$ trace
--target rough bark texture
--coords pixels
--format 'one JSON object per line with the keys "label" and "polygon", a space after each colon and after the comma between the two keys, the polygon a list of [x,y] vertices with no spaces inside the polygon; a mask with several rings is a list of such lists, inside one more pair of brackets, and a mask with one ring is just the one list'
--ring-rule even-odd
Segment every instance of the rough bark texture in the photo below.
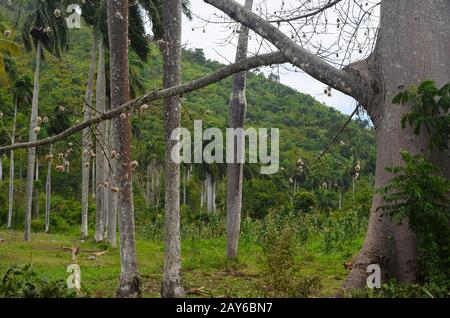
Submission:
{"label": "rough bark texture", "polygon": [[[448,37],[450,26],[448,13],[450,6],[449,1],[415,0],[381,1],[381,23],[375,52],[367,59],[352,64],[342,70],[338,70],[320,60],[297,45],[279,30],[234,1],[204,0],[250,28],[274,44],[294,64],[313,77],[357,99],[367,110],[375,126],[377,149],[376,188],[384,186],[391,176],[384,170],[388,166],[397,166],[403,164],[399,152],[403,149],[415,153],[425,152],[429,140],[426,135],[416,136],[410,129],[402,130],[400,120],[403,114],[409,111],[408,107],[399,107],[391,103],[393,97],[400,91],[427,78],[431,78],[441,85],[447,82],[450,76],[450,61],[447,56],[450,44]],[[415,282],[417,273],[416,238],[406,222],[397,225],[376,211],[380,203],[380,197],[375,195],[366,240],[352,271],[343,287],[349,289],[364,287],[368,276],[366,272],[368,264],[377,264],[381,265],[383,281],[394,276],[400,282]],[[436,153],[434,160],[443,169],[446,176],[450,175],[449,159]]]}
{"label": "rough bark texture", "polygon": [[[376,105],[367,105],[376,126],[377,160],[375,188],[383,187],[392,176],[383,169],[388,166],[399,166],[403,164],[399,151],[403,149],[415,154],[423,153],[427,149],[428,137],[423,134],[417,137],[410,128],[402,129],[400,123],[402,115],[409,111],[408,107],[400,107],[391,103],[393,97],[406,88],[429,78],[435,80],[439,86],[448,83],[450,76],[450,61],[448,54],[450,47],[448,36],[450,29],[450,19],[448,13],[450,9],[450,1],[417,0],[400,0],[396,1],[383,1],[381,9],[381,27],[376,49],[370,61],[369,69],[375,69],[380,81],[384,88],[380,96],[374,98]],[[366,269],[369,264],[380,264],[384,280],[394,277],[400,282],[408,283],[415,282],[417,272],[416,239],[415,235],[406,222],[398,225],[375,211],[381,202],[379,196],[375,196],[365,242],[361,252],[356,261],[355,267],[344,285],[344,289],[359,288],[365,286],[367,276]],[[438,154],[432,159],[443,168],[446,176],[450,177],[448,159]]]}
{"label": "rough bark texture", "polygon": [[[233,163],[228,163],[227,168],[227,202],[226,206],[227,212],[227,257],[231,259],[236,258],[238,254],[238,246],[240,231],[242,200],[243,172],[243,163],[238,163],[237,156],[237,138],[235,138],[234,146],[235,144]],[[242,72],[234,75],[232,86],[232,93],[230,101],[229,118],[229,124],[230,128],[244,128],[246,108],[247,104],[245,89],[246,89],[246,72]],[[237,62],[247,57],[249,31],[247,27],[241,25],[241,31],[238,42],[236,57]],[[246,0],[245,4],[245,8],[251,12],[254,0]]]}
{"label": "rough bark texture", "polygon": [[[165,156],[165,245],[164,274],[161,295],[166,298],[181,297],[184,295],[181,278],[180,231],[180,165],[174,162],[171,157],[172,149],[176,144],[177,140],[171,140],[172,132],[180,126],[181,115],[180,102],[178,96],[173,96],[165,100],[165,108],[164,113],[166,145]],[[162,18],[164,29],[164,40],[161,47],[164,63],[164,75],[163,82],[165,89],[174,86],[181,84],[181,26],[182,22],[181,7],[181,0],[172,0],[170,1],[164,1],[162,7]]]}
{"label": "rough bark texture", "polygon": [[[83,129],[82,138],[82,203],[81,237],[84,238],[88,236],[88,215],[89,193],[90,163],[90,153],[92,150],[92,138],[90,128]],[[84,119],[85,121],[91,118],[94,87],[94,78],[97,50],[97,39],[94,32],[94,37],[91,52],[90,68],[89,72],[84,105]],[[96,229],[95,238],[97,242],[101,241],[102,237],[97,235],[98,233],[98,223],[96,218]]]}
{"label": "rough bark texture", "polygon": [[[15,171],[14,160],[14,150],[11,150],[10,155],[10,167],[9,184],[8,207],[8,212],[7,229],[11,229],[12,225],[14,196],[14,175]],[[15,143],[16,129],[17,116],[18,106],[18,101],[16,97],[14,109],[13,126],[11,138],[11,143],[13,144]]]}
{"label": "rough bark texture", "polygon": [[[106,123],[102,122],[97,126],[96,135],[96,155],[95,159],[96,171],[95,195],[96,205],[96,219],[102,219],[103,228],[99,226],[98,230],[102,230],[102,237],[104,235],[107,224],[105,221],[107,213],[105,209],[104,199],[105,185],[105,166],[106,158],[105,154],[106,146],[106,141],[105,137],[106,133]],[[97,71],[96,94],[96,112],[100,114],[104,113],[106,109],[106,84],[105,61],[105,52],[102,39],[99,40],[98,49],[99,54]]]}
{"label": "rough bark texture", "polygon": [[[131,147],[131,126],[128,113],[125,113],[114,120],[114,140],[119,155],[117,160],[118,198],[118,212],[120,240],[121,271],[119,287],[117,293],[117,297],[138,297],[141,293],[141,282],[137,267],[135,237],[135,227],[132,188]],[[111,93],[111,107],[116,108],[130,101],[128,58],[128,0],[107,0],[107,6],[110,55]]]}
{"label": "rough bark texture", "polygon": [[[31,238],[31,226],[32,208],[33,186],[34,174],[36,155],[36,148],[28,148],[27,175],[26,201],[25,224],[25,228],[24,239],[28,242]],[[37,135],[34,129],[37,125],[39,94],[40,65],[41,61],[42,49],[42,45],[41,41],[38,41],[36,51],[36,62],[34,80],[34,86],[32,103],[30,120],[29,129],[29,142],[35,142],[37,139]]]}

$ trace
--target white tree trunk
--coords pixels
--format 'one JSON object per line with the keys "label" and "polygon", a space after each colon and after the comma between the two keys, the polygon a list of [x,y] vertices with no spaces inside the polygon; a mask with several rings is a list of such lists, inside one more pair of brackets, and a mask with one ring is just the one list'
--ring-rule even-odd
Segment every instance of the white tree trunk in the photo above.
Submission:
{"label": "white tree trunk", "polygon": [[[234,162],[227,165],[227,221],[227,257],[231,259],[237,257],[240,229],[242,202],[243,172],[243,164],[237,162],[237,139],[235,139],[235,152]],[[230,104],[229,117],[230,127],[235,128],[244,128],[246,107],[247,107],[246,92],[246,72],[242,72],[234,75],[233,82],[233,90],[231,95]],[[235,61],[237,62],[247,57],[249,29],[241,25],[241,32],[239,36]],[[245,0],[245,8],[250,11],[252,10],[253,0]]]}
{"label": "white tree trunk", "polygon": [[[24,239],[28,242],[31,238],[31,227],[32,207],[33,189],[33,185],[35,165],[36,148],[30,148],[28,149],[27,172],[26,204],[25,219],[25,228]],[[29,133],[29,142],[33,142],[37,140],[37,135],[34,130],[37,125],[38,108],[39,96],[39,89],[40,67],[42,51],[42,45],[41,41],[38,41],[36,51],[36,62],[34,80],[34,86],[32,103],[30,120]]]}
{"label": "white tree trunk", "polygon": [[[89,194],[90,163],[90,152],[92,151],[91,142],[91,132],[89,128],[83,130],[82,137],[82,200],[81,198],[82,208],[81,235],[84,238],[88,236],[88,216]],[[94,37],[92,45],[91,54],[90,67],[86,91],[84,107],[84,120],[89,120],[91,117],[91,110],[93,98],[94,82],[94,78],[97,50],[97,38],[94,31]],[[96,217],[96,227],[95,240],[98,242],[102,240],[102,221],[98,222]]]}
{"label": "white tree trunk", "polygon": [[[14,169],[15,171],[14,162],[14,150],[11,150],[10,155],[10,178],[9,185],[8,208],[8,214],[7,229],[11,229],[12,225],[13,210],[14,198]],[[18,101],[16,97],[14,109],[13,126],[11,138],[11,144],[15,144],[16,128],[17,117],[18,105]]]}
{"label": "white tree trunk", "polygon": [[[105,155],[107,139],[106,132],[106,123],[103,122],[98,125],[96,133],[96,155],[95,159],[96,173],[96,182],[92,184],[95,189],[96,211],[96,219],[102,218],[103,229],[99,228],[107,237],[108,219],[108,214],[105,208],[105,171],[106,157]],[[96,91],[96,108],[97,114],[103,114],[106,110],[106,81],[105,58],[105,52],[102,39],[100,39],[98,46],[98,53],[99,51]]]}
{"label": "white tree trunk", "polygon": [[[50,216],[51,200],[51,185],[52,165],[52,161],[53,160],[49,159],[48,164],[47,174],[46,183],[46,199],[45,220],[45,232],[48,233],[49,231]],[[52,155],[52,145],[50,145],[49,154],[50,155]]]}
{"label": "white tree trunk", "polygon": [[[107,199],[106,198],[105,203],[107,201],[108,227],[107,225],[108,234],[107,232],[108,241],[113,247],[117,247],[117,241],[116,237],[117,229],[117,193],[113,192],[109,189],[105,190]],[[117,181],[116,172],[117,170],[116,159],[105,162],[108,167],[109,184],[115,187],[117,186]],[[113,139],[113,135],[114,123],[115,122],[111,121],[108,127],[108,143],[112,149],[116,149]],[[108,158],[111,158],[109,154]]]}

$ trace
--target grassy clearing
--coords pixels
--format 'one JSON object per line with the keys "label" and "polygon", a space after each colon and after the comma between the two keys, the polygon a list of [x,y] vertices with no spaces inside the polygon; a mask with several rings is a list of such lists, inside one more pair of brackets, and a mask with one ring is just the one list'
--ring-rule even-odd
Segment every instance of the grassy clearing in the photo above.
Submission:
{"label": "grassy clearing", "polygon": [[[83,287],[91,297],[114,297],[120,271],[119,249],[108,248],[108,252],[95,260],[89,259],[92,251],[98,251],[106,248],[104,244],[97,244],[91,241],[79,242],[77,235],[47,234],[33,234],[31,242],[24,242],[22,233],[15,231],[0,231],[0,238],[4,239],[0,244],[0,272],[2,273],[13,265],[31,263],[36,271],[50,279],[67,279],[66,267],[71,263],[71,253],[63,249],[75,243],[80,245],[81,252],[78,256],[78,263],[81,269]],[[227,262],[225,255],[226,243],[224,239],[202,239],[183,241],[182,246],[183,278],[186,289],[193,290],[203,287],[202,292],[188,295],[190,297],[264,297],[266,288],[264,281],[265,258],[262,249],[256,244],[243,242],[240,246],[240,256],[237,262]],[[319,240],[313,240],[305,246],[297,249],[296,259],[302,267],[298,275],[310,277],[316,276],[320,278],[322,287],[315,297],[332,297],[349,272],[343,266],[359,249],[362,241],[359,237],[344,251],[326,254],[322,251]],[[144,297],[159,297],[160,284],[162,279],[164,248],[162,242],[153,242],[138,238],[137,245],[139,269],[142,276]]]}

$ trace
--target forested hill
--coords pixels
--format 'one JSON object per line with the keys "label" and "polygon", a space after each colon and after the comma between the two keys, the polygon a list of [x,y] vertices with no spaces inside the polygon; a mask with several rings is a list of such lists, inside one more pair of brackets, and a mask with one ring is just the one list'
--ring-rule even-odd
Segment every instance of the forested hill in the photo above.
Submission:
{"label": "forested hill", "polygon": [[[281,169],[279,173],[268,178],[255,175],[250,167],[246,169],[247,182],[252,183],[243,188],[245,192],[250,192],[253,186],[263,189],[271,194],[288,192],[292,185],[288,182],[291,178],[301,187],[312,190],[319,188],[325,183],[329,185],[330,191],[335,187],[348,189],[352,181],[352,169],[356,161],[360,160],[362,164],[361,178],[369,185],[374,169],[374,150],[373,133],[367,122],[356,120],[352,122],[326,156],[316,163],[314,158],[331,139],[347,120],[346,116],[334,109],[321,104],[312,97],[301,93],[278,82],[275,76],[266,76],[256,70],[249,73],[247,91],[248,106],[246,127],[255,127],[280,128],[280,137]],[[46,53],[41,72],[39,110],[40,116],[52,118],[56,107],[63,106],[69,117],[71,123],[82,120],[82,109],[89,66],[92,39],[90,30],[86,28],[70,31],[70,50],[59,60]],[[203,126],[226,128],[228,121],[228,103],[231,92],[231,78],[183,96],[182,126],[191,127],[194,120],[200,119],[204,122]],[[142,164],[137,173],[145,174],[145,163],[151,158],[163,161],[163,135],[162,102],[152,104],[148,113],[133,116],[134,156]],[[142,62],[133,54],[130,59],[131,75],[134,95],[162,87],[162,60],[156,45],[151,45],[151,53],[146,63]],[[206,60],[201,50],[183,51],[183,80],[187,81],[212,72],[223,66],[214,61]],[[65,185],[61,191],[78,195],[81,176],[80,147],[75,147],[69,175],[55,175],[56,183],[61,182]],[[24,52],[15,62],[16,76],[33,76],[34,63],[34,54]],[[0,90],[0,108],[5,115],[4,123],[7,127],[11,126],[12,98],[7,88],[3,86]],[[19,140],[26,140],[29,114],[29,109],[21,109],[18,119]],[[297,158],[303,158],[310,167],[300,176],[296,170]],[[63,149],[69,141],[79,145],[81,136],[77,135],[55,146],[56,151]],[[44,168],[47,149],[39,149],[40,163]],[[25,153],[20,151],[18,155],[19,164],[25,164]],[[4,131],[1,134],[1,144],[7,144],[9,141]],[[43,138],[47,136],[45,124],[38,138]],[[5,211],[6,200],[1,200],[1,210]],[[218,201],[222,200],[223,194],[218,194]],[[20,42],[19,31],[15,39]],[[4,170],[9,164],[5,161]],[[134,196],[140,196],[137,190]]]}

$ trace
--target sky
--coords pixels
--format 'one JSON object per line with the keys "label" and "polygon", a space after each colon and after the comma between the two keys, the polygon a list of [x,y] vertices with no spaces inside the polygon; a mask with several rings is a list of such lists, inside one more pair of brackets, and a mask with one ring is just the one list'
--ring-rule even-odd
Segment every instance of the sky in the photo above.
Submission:
{"label": "sky", "polygon": [[[224,64],[228,64],[235,60],[237,38],[230,43],[224,45],[224,39],[230,35],[230,31],[227,24],[206,24],[202,19],[209,20],[219,20],[221,19],[213,15],[224,16],[221,12],[200,0],[191,0],[191,9],[195,18],[191,21],[184,16],[182,40],[186,48],[200,48],[204,51],[206,58],[218,61]],[[334,90],[331,97],[324,95],[324,89],[328,86],[299,71],[296,72],[280,69],[280,82],[289,86],[303,93],[309,94],[324,104],[331,106],[346,114],[350,114],[354,109],[356,105],[356,101],[352,98],[339,92]],[[258,46],[256,37],[251,35],[252,39],[249,45],[249,52],[255,52]],[[277,0],[271,0],[267,2],[275,8],[279,8],[281,2]],[[242,5],[244,0],[238,0]],[[271,72],[266,70],[265,73]]]}

